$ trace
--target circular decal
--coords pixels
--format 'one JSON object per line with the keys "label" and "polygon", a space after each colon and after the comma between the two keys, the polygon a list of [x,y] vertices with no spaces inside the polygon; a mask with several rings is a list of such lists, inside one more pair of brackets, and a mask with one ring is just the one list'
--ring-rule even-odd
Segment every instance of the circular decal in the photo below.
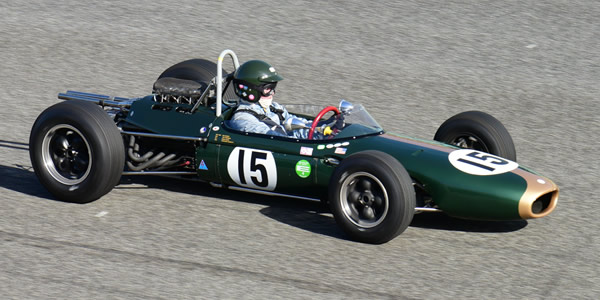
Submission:
{"label": "circular decal", "polygon": [[229,156],[227,163],[227,168],[229,175],[234,182],[241,186],[245,187],[272,191],[276,188],[277,180],[277,170],[275,161],[272,152],[242,147],[235,147]]}
{"label": "circular decal", "polygon": [[295,167],[296,173],[299,177],[303,178],[307,178],[311,173],[311,167],[310,163],[306,160],[301,160],[299,161],[298,161]]}
{"label": "circular decal", "polygon": [[448,157],[450,162],[456,169],[469,174],[482,176],[495,175],[512,171],[518,167],[518,163],[487,153],[471,149],[459,149],[461,150],[456,150],[450,153]]}

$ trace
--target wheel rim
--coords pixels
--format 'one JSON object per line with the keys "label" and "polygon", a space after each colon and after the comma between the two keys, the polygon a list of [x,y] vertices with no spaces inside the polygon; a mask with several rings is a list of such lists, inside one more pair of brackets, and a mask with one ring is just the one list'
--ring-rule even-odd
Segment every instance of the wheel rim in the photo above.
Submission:
{"label": "wheel rim", "polygon": [[86,179],[90,172],[92,164],[91,150],[88,142],[83,134],[73,126],[66,124],[60,124],[51,128],[44,137],[42,145],[42,157],[44,165],[52,177],[59,182],[66,185],[75,185],[80,183]]}
{"label": "wheel rim", "polygon": [[364,228],[372,228],[380,224],[385,218],[388,212],[389,206],[389,201],[387,192],[380,180],[370,173],[362,172],[358,172],[350,175],[343,181],[339,199],[340,199],[343,213],[347,219],[355,225]]}
{"label": "wheel rim", "polygon": [[461,148],[468,149],[472,149],[481,151],[490,153],[489,152],[487,145],[478,137],[470,134],[463,134],[461,135],[456,136],[458,137],[453,138],[449,144],[451,144]]}

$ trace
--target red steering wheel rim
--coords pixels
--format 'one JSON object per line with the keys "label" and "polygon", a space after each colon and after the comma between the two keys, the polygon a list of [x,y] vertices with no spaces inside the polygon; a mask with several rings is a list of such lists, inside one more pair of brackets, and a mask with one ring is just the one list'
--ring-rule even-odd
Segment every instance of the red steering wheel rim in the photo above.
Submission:
{"label": "red steering wheel rim", "polygon": [[309,131],[308,138],[310,140],[314,139],[313,138],[314,131],[317,125],[317,124],[323,116],[327,113],[331,111],[334,111],[335,115],[339,115],[340,113],[338,109],[336,107],[332,106],[327,106],[319,112],[317,116],[313,119],[312,125]]}

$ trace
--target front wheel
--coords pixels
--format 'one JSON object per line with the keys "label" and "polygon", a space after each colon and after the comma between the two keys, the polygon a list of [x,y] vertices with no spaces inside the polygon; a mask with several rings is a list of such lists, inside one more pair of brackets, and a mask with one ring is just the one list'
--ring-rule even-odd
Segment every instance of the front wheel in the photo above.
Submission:
{"label": "front wheel", "polygon": [[354,154],[343,160],[334,173],[331,179],[329,193],[330,207],[337,223],[352,239],[361,242],[377,244],[388,242],[406,229],[412,220],[415,208],[415,193],[410,176],[404,167],[393,157],[385,153],[377,151],[365,151]]}
{"label": "front wheel", "polygon": [[463,148],[477,150],[493,154],[516,162],[516,150],[512,138],[507,130],[499,120],[486,113],[478,111],[467,111],[456,115],[445,121],[438,129],[434,137],[434,140],[457,146]]}
{"label": "front wheel", "polygon": [[123,170],[125,157],[123,141],[120,133],[114,123],[104,111],[97,105],[89,102],[75,101],[68,101],[53,105],[40,114],[32,128],[29,144],[30,150],[30,157],[35,173],[40,181],[57,199],[68,202],[85,203],[95,200],[107,193],[119,182]]}

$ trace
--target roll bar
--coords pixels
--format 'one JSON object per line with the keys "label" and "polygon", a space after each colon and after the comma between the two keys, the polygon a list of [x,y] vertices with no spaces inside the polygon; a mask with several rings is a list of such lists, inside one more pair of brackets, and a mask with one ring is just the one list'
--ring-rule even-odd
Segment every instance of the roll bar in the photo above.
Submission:
{"label": "roll bar", "polygon": [[239,61],[235,53],[231,49],[226,49],[219,54],[217,65],[217,72],[216,83],[217,87],[216,96],[217,96],[216,103],[216,117],[220,117],[222,112],[222,93],[223,95],[222,86],[223,82],[222,65],[223,60],[226,55],[229,55],[232,59],[236,71],[239,67]]}

